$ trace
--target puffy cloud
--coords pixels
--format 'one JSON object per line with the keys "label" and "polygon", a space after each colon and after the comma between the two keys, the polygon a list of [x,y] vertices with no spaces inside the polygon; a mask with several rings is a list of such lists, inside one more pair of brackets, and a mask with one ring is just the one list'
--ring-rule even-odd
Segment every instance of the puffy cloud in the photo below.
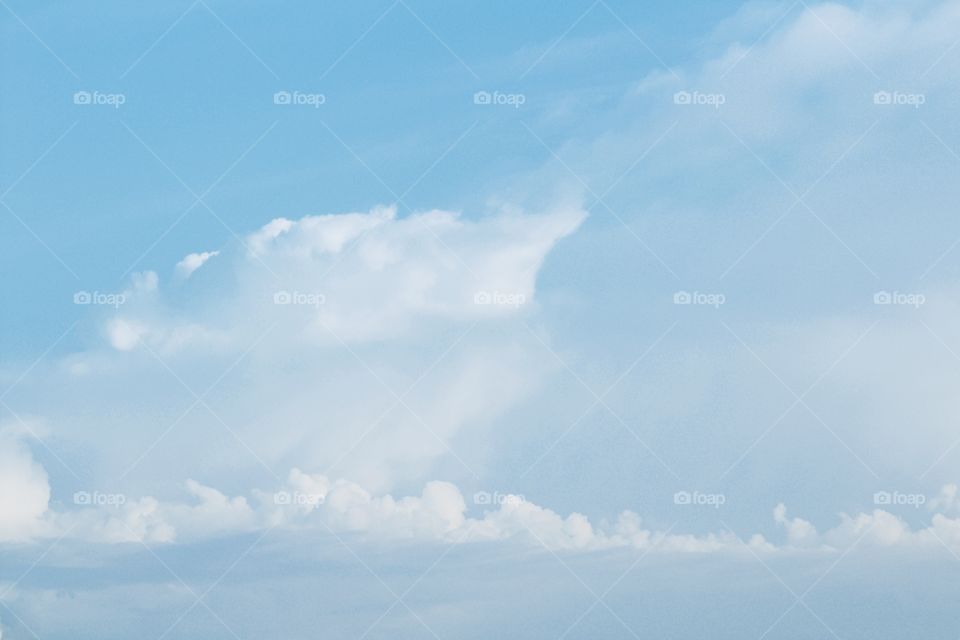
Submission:
{"label": "puffy cloud", "polygon": [[35,461],[29,448],[24,442],[26,434],[20,428],[13,426],[0,426],[0,542],[12,542],[25,540],[43,532],[45,527],[42,519],[47,510],[51,493],[48,476],[43,467]]}
{"label": "puffy cloud", "polygon": [[756,533],[743,538],[728,530],[702,534],[676,533],[645,528],[638,513],[624,510],[612,524],[594,525],[584,514],[574,513],[564,516],[512,494],[479,517],[472,517],[458,487],[446,481],[428,481],[419,496],[376,495],[356,483],[292,469],[283,485],[276,492],[253,490],[253,505],[245,497],[232,497],[191,480],[184,486],[192,502],[159,501],[151,496],[59,512],[47,511],[45,502],[30,515],[31,533],[47,536],[69,535],[74,538],[103,543],[182,543],[272,528],[355,533],[373,540],[390,541],[407,540],[452,543],[480,543],[515,539],[554,551],[595,551],[620,548],[682,553],[739,553],[749,548],[755,553],[818,551],[837,552],[854,546],[917,549],[943,545],[960,551],[960,519],[934,513],[929,526],[913,529],[897,515],[878,509],[870,513],[841,514],[839,524],[821,534],[808,520],[787,517],[786,507],[779,503],[773,511],[773,521],[786,531],[786,541],[779,545]]}
{"label": "puffy cloud", "polygon": [[396,499],[389,495],[375,496],[358,484],[344,480],[331,481],[321,474],[308,474],[293,468],[284,487],[276,493],[254,492],[261,502],[261,512],[272,525],[301,526],[309,522],[309,517],[320,517],[332,528],[343,531],[366,532],[385,537],[436,539],[461,527],[464,522],[465,503],[458,489],[448,482],[432,481],[426,484],[420,496],[410,496]]}
{"label": "puffy cloud", "polygon": [[275,492],[254,491],[255,507],[243,497],[228,497],[219,491],[191,480],[184,485],[191,501],[159,501],[151,497],[130,499],[118,493],[108,505],[106,500],[93,500],[91,505],[64,511],[47,513],[47,536],[67,532],[74,538],[105,543],[126,543],[140,541],[151,543],[187,542],[273,527],[296,529],[308,528],[363,533],[373,538],[392,539],[440,540],[461,530],[466,522],[466,506],[460,491],[449,482],[429,481],[420,495],[395,498],[389,495],[375,496],[358,484],[344,480],[331,481],[323,476],[292,469],[283,488]]}
{"label": "puffy cloud", "polygon": [[[372,532],[380,536],[424,537],[459,542],[521,538],[534,545],[556,550],[592,551],[625,547],[685,553],[739,552],[747,545],[756,552],[792,551],[805,548],[812,549],[843,550],[859,543],[866,533],[867,544],[882,546],[900,545],[914,547],[944,544],[960,550],[960,518],[952,519],[940,514],[934,514],[930,526],[914,530],[896,515],[881,510],[854,516],[841,515],[841,524],[822,535],[828,546],[818,545],[821,536],[811,523],[799,518],[789,520],[787,544],[777,545],[756,532],[742,540],[730,531],[701,534],[672,533],[644,528],[640,516],[632,511],[623,511],[612,526],[596,527],[583,515],[575,512],[564,517],[551,510],[527,501],[507,501],[477,519],[464,517],[464,504],[458,490],[448,483],[429,483],[420,498],[405,498],[395,503],[389,496],[384,499],[362,500],[361,505],[379,505],[376,509],[364,511],[364,516],[377,515],[352,521],[336,517],[349,511],[344,504],[331,504],[334,525],[350,524],[347,529]],[[397,510],[395,504],[407,507]],[[398,510],[403,518],[396,518]]]}
{"label": "puffy cloud", "polygon": [[[558,241],[581,225],[586,213],[575,206],[528,215],[511,209],[473,217],[438,209],[400,217],[394,207],[376,207],[372,211],[274,220],[247,236],[243,245],[223,250],[209,278],[194,278],[170,288],[152,271],[135,274],[120,306],[90,309],[101,316],[107,344],[72,356],[48,377],[23,380],[20,396],[47,404],[48,417],[65,436],[97,451],[91,483],[111,483],[131,466],[131,448],[150,454],[136,461],[137,494],[146,494],[172,471],[178,479],[192,477],[209,464],[203,451],[220,445],[220,419],[243,443],[214,471],[225,484],[252,469],[307,466],[349,475],[373,491],[389,490],[399,477],[407,481],[426,480],[432,463],[457,447],[451,442],[469,429],[485,428],[537,388],[559,366],[523,326],[536,304],[536,280],[543,261]],[[200,408],[179,418],[167,412],[192,389],[198,394],[215,382],[216,389]],[[114,390],[121,379],[126,392],[118,398]],[[48,385],[58,389],[52,402]]]}
{"label": "puffy cloud", "polygon": [[111,346],[120,351],[129,351],[135,348],[139,343],[142,336],[146,334],[147,330],[146,328],[132,321],[122,318],[114,318],[109,321],[107,328],[107,332]]}
{"label": "puffy cloud", "polygon": [[205,486],[193,480],[189,480],[186,484],[187,492],[197,500],[197,504],[185,506],[180,504],[170,508],[165,515],[177,532],[188,537],[208,536],[223,532],[245,531],[254,528],[255,513],[244,497],[228,497],[216,489]]}
{"label": "puffy cloud", "polygon": [[276,218],[262,227],[257,231],[249,235],[246,240],[247,246],[253,255],[259,255],[265,253],[270,243],[278,237],[293,228],[294,222],[285,218]]}
{"label": "puffy cloud", "polygon": [[800,518],[787,519],[786,514],[786,509],[785,505],[781,503],[774,510],[774,519],[777,524],[782,526],[786,530],[788,543],[789,545],[802,548],[815,546],[819,544],[820,538],[814,526],[809,522]]}
{"label": "puffy cloud", "polygon": [[[173,310],[152,271],[139,275],[125,302],[108,322],[108,336],[117,350],[130,350],[142,339],[157,349],[206,348],[209,335],[223,335],[238,348],[247,346],[257,326],[278,321],[291,336],[316,343],[357,342],[381,340],[423,330],[429,323],[513,316],[533,304],[538,269],[555,243],[578,228],[587,214],[577,206],[534,215],[508,210],[471,219],[456,212],[434,210],[398,217],[396,207],[378,206],[367,212],[306,216],[297,220],[275,219],[244,238],[245,250],[225,255],[233,275],[188,310]],[[175,269],[183,279],[220,251],[189,254]]]}
{"label": "puffy cloud", "polygon": [[960,511],[960,487],[955,483],[950,483],[943,486],[938,495],[930,501],[929,506],[930,510],[938,510],[945,513],[957,512]]}
{"label": "puffy cloud", "polygon": [[861,539],[883,546],[910,542],[914,536],[906,522],[895,515],[880,509],[876,509],[871,513],[862,513],[851,516],[846,514],[841,514],[841,523],[835,528],[825,533],[824,538],[832,547],[845,547]]}
{"label": "puffy cloud", "polygon": [[190,277],[193,273],[207,262],[211,258],[219,255],[220,251],[212,251],[210,252],[192,253],[184,257],[175,267],[176,274],[181,278],[186,279]]}
{"label": "puffy cloud", "polygon": [[[366,213],[308,216],[296,221],[277,219],[246,238],[251,254],[245,265],[246,283],[255,288],[262,283],[257,301],[276,300],[283,305],[270,316],[289,315],[290,309],[301,305],[306,312],[299,317],[314,336],[329,340],[328,330],[346,342],[376,340],[396,336],[438,319],[465,320],[515,314],[534,300],[536,276],[544,258],[557,241],[575,230],[586,216],[579,208],[525,215],[505,212],[470,220],[455,212],[435,210],[398,217],[395,207],[378,207]],[[264,267],[279,276],[279,282]]]}
{"label": "puffy cloud", "polygon": [[244,497],[229,498],[219,491],[189,479],[185,484],[186,491],[192,498],[191,502],[162,502],[152,497],[129,499],[126,495],[93,493],[90,505],[59,512],[49,513],[47,517],[57,530],[70,532],[73,537],[89,541],[108,543],[125,543],[141,541],[148,543],[169,543],[209,538],[219,535],[230,535],[256,529],[259,525],[256,514]]}
{"label": "puffy cloud", "polygon": [[[328,352],[318,352],[325,367],[305,368],[287,377],[275,369],[309,346],[357,345],[428,332],[434,322],[459,322],[516,316],[534,300],[537,270],[554,244],[581,223],[584,214],[576,208],[526,217],[508,212],[472,219],[453,212],[431,211],[400,218],[392,207],[379,207],[367,212],[276,219],[246,237],[246,253],[224,257],[237,282],[185,312],[167,307],[155,273],[140,275],[130,303],[106,323],[110,344],[119,351],[133,351],[142,340],[166,357],[217,344],[238,355],[255,340],[258,328],[278,321],[283,338],[255,356],[272,381],[242,370],[247,387],[230,386],[225,394],[257,425],[240,434],[272,464],[292,452],[302,454],[302,465],[349,447],[371,422],[341,406],[368,402],[355,378],[337,387],[341,372]],[[494,352],[481,345],[432,387],[429,402],[408,401],[440,437],[416,437],[417,419],[391,417],[389,434],[364,443],[364,461],[351,463],[350,477],[363,476],[363,485],[299,472],[289,480],[288,491],[325,496],[323,504],[296,504],[290,511],[268,503],[255,506],[200,485],[187,485],[197,504],[179,505],[146,498],[124,505],[100,531],[106,538],[121,539],[124,526],[160,541],[254,528],[264,518],[290,525],[314,517],[346,530],[444,536],[471,530],[470,539],[539,538],[553,548],[588,549],[622,545],[698,550],[724,549],[737,542],[729,535],[670,535],[644,528],[638,515],[624,512],[610,529],[594,525],[582,514],[561,515],[532,503],[506,504],[478,519],[467,518],[458,490],[446,483],[428,483],[421,495],[401,498],[375,494],[398,476],[408,477],[447,453],[442,444],[471,422],[488,422],[496,413],[488,405],[510,406],[527,389],[529,352],[518,346],[499,344]],[[825,22],[868,61],[883,55],[932,60],[953,41],[957,14],[945,9],[928,13],[923,20],[904,20],[897,13],[855,12],[837,4],[805,9],[755,48],[730,77],[732,97],[723,115],[746,137],[757,132],[818,138],[798,123],[792,108],[802,103],[797,94],[859,63],[825,27]],[[821,535],[809,521],[789,517],[781,504],[773,513],[791,548],[841,547],[869,531],[867,540],[884,545],[930,542],[935,534],[955,540],[954,521],[938,512],[927,530],[916,531],[887,511],[843,517],[840,526]],[[723,59],[706,65],[689,83],[706,89],[746,51],[734,46]],[[810,150],[804,147],[799,166],[828,166],[844,148],[828,150],[827,162],[805,162]],[[391,363],[375,362],[373,368],[382,377],[405,379]],[[937,498],[944,511],[956,508],[956,487]],[[636,159],[635,137],[617,134],[617,141],[629,140],[629,162]],[[883,385],[900,383],[869,362],[862,368],[880,371]],[[711,162],[715,149],[704,144],[696,152]],[[319,382],[336,389],[317,401]],[[864,100],[864,86],[851,86],[850,94]],[[661,90],[662,85],[648,80],[643,91]],[[935,78],[950,64],[946,59],[930,77]],[[890,455],[902,459],[901,447],[890,447]],[[703,120],[714,124],[714,114],[705,110]],[[251,407],[248,397],[271,407]],[[859,370],[850,377],[865,386]],[[754,536],[750,543],[762,547],[765,541]],[[303,384],[291,391],[295,377]],[[771,82],[755,82],[758,74]]]}
{"label": "puffy cloud", "polygon": [[159,501],[151,497],[145,497],[132,501],[125,501],[121,504],[83,507],[61,512],[48,513],[48,518],[59,530],[69,532],[70,537],[90,542],[114,544],[140,542],[149,543],[171,543],[176,541],[176,529],[167,519]]}

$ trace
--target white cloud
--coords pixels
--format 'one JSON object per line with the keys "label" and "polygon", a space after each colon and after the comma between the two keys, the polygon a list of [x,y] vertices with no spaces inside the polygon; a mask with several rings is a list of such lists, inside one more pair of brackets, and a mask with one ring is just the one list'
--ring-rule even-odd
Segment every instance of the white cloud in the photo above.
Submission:
{"label": "white cloud", "polygon": [[22,541],[44,532],[44,524],[42,518],[47,510],[50,497],[50,488],[48,476],[43,467],[33,459],[32,453],[24,441],[27,434],[17,426],[0,426],[0,542]]}
{"label": "white cloud", "polygon": [[210,252],[192,253],[186,256],[175,266],[175,270],[178,276],[183,279],[189,278],[193,273],[207,262],[211,258],[219,255],[220,251],[212,251]]}
{"label": "white cloud", "polygon": [[[21,394],[46,403],[49,420],[98,453],[92,475],[106,483],[128,470],[131,449],[150,452],[135,468],[142,494],[173,469],[182,478],[206,462],[207,447],[222,446],[220,418],[246,445],[227,450],[212,473],[239,474],[259,467],[258,456],[269,468],[331,467],[375,490],[388,490],[399,480],[425,481],[433,463],[460,446],[453,441],[469,429],[482,430],[539,387],[559,365],[529,334],[523,322],[537,306],[536,280],[546,255],[584,220],[586,213],[575,207],[528,215],[512,210],[473,217],[437,210],[400,217],[393,207],[378,207],[368,212],[274,220],[246,237],[245,246],[222,251],[218,269],[205,280],[190,279],[170,291],[153,270],[135,275],[120,307],[102,308],[106,347],[71,356],[49,377],[24,380]],[[201,407],[179,419],[166,414],[192,389],[198,394],[216,381],[216,393],[203,400],[216,415]],[[480,447],[473,447],[471,465],[482,464]],[[81,409],[77,405],[112,407],[106,412]],[[54,385],[59,400],[51,401],[48,385]],[[155,449],[151,445],[160,433],[166,434]],[[121,380],[125,390],[120,397],[115,390]]]}
{"label": "white cloud", "polygon": [[[368,212],[310,216],[295,220],[277,218],[245,238],[246,253],[227,257],[233,270],[220,287],[187,310],[172,310],[154,272],[138,274],[125,302],[108,321],[107,331],[112,347],[124,351],[134,349],[140,340],[162,352],[209,347],[211,334],[233,342],[236,349],[246,348],[263,323],[278,322],[298,350],[304,341],[331,344],[390,339],[422,331],[438,322],[459,322],[515,316],[534,305],[536,277],[544,258],[559,240],[576,230],[587,214],[576,206],[535,215],[506,211],[469,219],[456,212],[433,210],[399,217],[395,207],[377,207]],[[183,279],[220,251],[188,255],[176,267]]]}
{"label": "white cloud", "polygon": [[247,238],[246,243],[251,252],[255,255],[259,255],[265,252],[269,244],[278,237],[292,228],[295,222],[285,218],[276,218],[262,227],[261,229],[251,234]]}
{"label": "white cloud", "polygon": [[[346,342],[378,340],[402,335],[431,322],[514,315],[534,300],[536,276],[544,258],[557,241],[575,230],[585,217],[584,211],[574,208],[542,214],[519,215],[505,212],[470,220],[455,212],[435,210],[398,217],[395,207],[378,207],[367,213],[308,216],[297,221],[275,220],[246,239],[253,255],[244,266],[245,293],[257,296],[246,303],[272,317],[288,316],[301,305],[300,326],[316,338],[329,340],[328,329]],[[290,300],[287,308],[263,308],[278,290]],[[490,294],[490,304],[477,304],[477,295]]]}
{"label": "white cloud", "polygon": [[229,498],[219,491],[188,479],[184,488],[191,498],[188,502],[164,502],[148,496],[135,498],[120,494],[109,494],[110,501],[103,500],[97,501],[97,496],[108,496],[102,493],[93,493],[92,504],[59,511],[49,511],[44,515],[52,530],[69,531],[72,537],[88,541],[114,544],[142,541],[148,543],[169,543],[200,540],[221,535],[232,535],[255,529],[262,523],[244,497]]}
{"label": "white cloud", "polygon": [[[583,221],[583,211],[572,209],[537,215],[498,214],[474,219],[449,211],[420,212],[401,219],[394,208],[379,207],[367,212],[276,219],[246,237],[247,254],[227,256],[236,284],[184,312],[167,308],[155,273],[141,275],[130,302],[106,322],[109,342],[116,350],[133,351],[142,339],[166,358],[216,346],[237,356],[253,343],[261,326],[279,323],[281,338],[255,353],[259,372],[241,371],[246,387],[227,387],[238,417],[252,416],[247,430],[240,420],[227,419],[271,463],[300,454],[299,464],[347,449],[374,421],[364,413],[379,382],[344,378],[331,352],[342,341],[351,347],[413,337],[411,351],[439,322],[451,325],[519,316],[535,302],[537,272],[551,248]],[[291,510],[262,502],[257,506],[195,483],[187,485],[195,503],[188,505],[143,498],[129,503],[93,529],[92,536],[123,540],[126,527],[160,542],[260,527],[263,519],[294,525],[316,516],[339,529],[389,535],[448,538],[471,530],[468,539],[540,538],[553,549],[587,549],[628,546],[707,551],[733,547],[738,541],[727,533],[698,536],[664,533],[644,528],[638,515],[625,511],[612,528],[597,527],[581,514],[561,515],[532,503],[506,504],[478,519],[467,517],[460,492],[450,483],[429,482],[421,495],[396,499],[379,493],[398,477],[409,478],[449,452],[444,447],[467,423],[485,423],[525,394],[540,371],[523,347],[503,340],[496,347],[472,342],[469,352],[430,386],[429,400],[407,402],[438,433],[426,437],[417,418],[390,416],[388,434],[374,433],[348,475],[362,478],[363,485],[299,472],[290,478],[288,491],[324,495],[324,503],[295,505]],[[903,53],[932,60],[952,42],[956,16],[943,9],[917,21],[901,20],[896,13],[865,16],[837,4],[807,9],[757,46],[730,77],[743,109],[730,102],[724,115],[742,134],[808,135],[794,116],[800,92],[860,64],[826,28],[824,21],[867,60]],[[839,527],[820,533],[808,520],[789,518],[783,504],[775,508],[774,521],[785,531],[788,548],[843,547],[869,531],[867,540],[882,545],[929,543],[935,534],[955,541],[955,522],[943,514],[957,509],[956,485],[938,496],[931,526],[917,531],[886,510],[843,517]],[[690,75],[693,84],[706,88],[745,51],[733,46],[727,56]],[[405,381],[411,376],[396,365],[398,361],[376,361],[371,368],[382,378]],[[323,362],[287,375],[276,367],[317,346],[307,357]],[[218,252],[188,255],[176,268],[186,276]],[[513,295],[522,304],[477,304],[476,293]],[[861,368],[882,372],[876,388],[904,387],[870,361]],[[307,304],[274,304],[275,294],[306,294]],[[635,138],[617,133],[618,144],[628,138],[630,163],[636,159]],[[35,521],[43,493],[37,492],[26,520]],[[852,377],[861,388],[871,382],[859,369]],[[884,455],[903,460],[903,449],[892,446]],[[831,152],[825,162],[796,164],[827,167],[839,154]],[[664,85],[647,81],[643,90],[660,91]],[[758,74],[784,86],[754,81]],[[751,544],[765,549],[763,538],[751,537]],[[702,119],[715,126],[715,114],[706,112]],[[950,413],[939,412],[945,429]],[[931,77],[948,68],[946,59]],[[819,324],[810,333],[827,334]],[[205,450],[197,435],[194,449]]]}
{"label": "white cloud", "polygon": [[107,327],[107,332],[111,346],[120,351],[129,351],[135,348],[139,343],[142,336],[147,332],[146,328],[130,320],[120,317],[109,320]]}
{"label": "white cloud", "polygon": [[773,521],[786,530],[786,540],[780,545],[757,533],[742,538],[727,530],[702,534],[676,533],[645,528],[638,513],[624,510],[612,524],[596,525],[579,512],[564,516],[514,495],[477,517],[470,517],[466,501],[457,486],[445,481],[427,481],[420,495],[395,498],[389,494],[375,495],[356,483],[293,469],[278,491],[253,490],[254,504],[243,497],[229,497],[217,490],[191,480],[185,484],[191,502],[163,502],[150,497],[126,500],[117,505],[98,505],[57,512],[47,511],[46,496],[42,492],[28,516],[20,519],[28,525],[19,538],[28,532],[47,537],[68,533],[73,538],[102,543],[184,543],[272,528],[352,533],[380,541],[409,540],[467,544],[518,539],[533,547],[561,551],[595,551],[620,548],[686,553],[740,553],[748,547],[755,553],[816,551],[839,552],[854,546],[917,549],[943,545],[960,551],[960,520],[935,512],[930,525],[914,529],[896,515],[878,508],[871,513],[841,514],[838,526],[821,533],[807,520],[787,518],[785,505],[779,503],[773,512]]}
{"label": "white cloud", "polygon": [[786,529],[788,545],[800,548],[805,548],[817,546],[820,542],[820,538],[814,526],[809,522],[800,518],[787,519],[786,514],[786,507],[782,503],[777,505],[774,511],[774,516],[775,522]]}
{"label": "white cloud", "polygon": [[950,483],[943,486],[938,495],[931,500],[929,504],[930,510],[946,513],[951,513],[960,512],[960,487],[955,483]]}

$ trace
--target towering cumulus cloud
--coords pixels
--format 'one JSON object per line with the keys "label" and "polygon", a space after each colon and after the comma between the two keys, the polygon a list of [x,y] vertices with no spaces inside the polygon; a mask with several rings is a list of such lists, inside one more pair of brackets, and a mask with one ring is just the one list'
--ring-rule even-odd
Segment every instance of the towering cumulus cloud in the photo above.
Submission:
{"label": "towering cumulus cloud", "polygon": [[[581,224],[586,213],[575,207],[542,213],[499,212],[473,217],[437,210],[400,216],[394,207],[378,207],[366,212],[275,219],[220,252],[187,256],[176,271],[191,278],[167,283],[155,271],[135,274],[115,305],[102,307],[99,322],[105,340],[88,351],[71,356],[49,374],[63,377],[66,390],[50,417],[60,435],[95,451],[91,482],[135,488],[137,494],[152,494],[170,478],[196,477],[242,490],[251,486],[250,472],[279,478],[292,466],[341,474],[374,489],[388,489],[400,482],[427,480],[437,460],[470,477],[482,462],[482,448],[455,443],[469,426],[474,439],[507,408],[536,388],[556,363],[531,336],[526,325],[536,304],[536,275],[552,247]],[[126,392],[119,396],[112,391],[121,380]]]}

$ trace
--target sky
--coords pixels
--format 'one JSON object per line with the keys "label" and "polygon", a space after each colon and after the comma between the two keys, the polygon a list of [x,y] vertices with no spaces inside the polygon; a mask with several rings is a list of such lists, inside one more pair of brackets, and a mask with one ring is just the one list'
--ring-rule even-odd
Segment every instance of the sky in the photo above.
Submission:
{"label": "sky", "polygon": [[938,0],[489,3],[407,0],[313,3],[200,0],[154,3],[0,1],[0,639],[384,638],[957,638],[960,559],[960,439],[956,390],[960,384],[960,180],[960,1]]}

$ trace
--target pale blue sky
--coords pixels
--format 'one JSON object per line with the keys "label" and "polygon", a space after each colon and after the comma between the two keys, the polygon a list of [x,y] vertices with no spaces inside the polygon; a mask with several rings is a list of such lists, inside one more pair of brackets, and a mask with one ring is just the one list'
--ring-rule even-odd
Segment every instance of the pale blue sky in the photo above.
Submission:
{"label": "pale blue sky", "polygon": [[[201,205],[148,253],[147,249],[194,200],[176,176],[198,194],[207,190],[258,138],[269,133],[204,199],[239,234],[273,216],[354,210],[394,200],[393,194],[339,143],[338,136],[397,194],[405,192],[472,124],[476,127],[403,199],[413,208],[467,208],[506,177],[542,164],[547,152],[519,124],[539,122],[572,96],[586,94],[605,103],[617,100],[624,86],[660,64],[601,4],[597,5],[550,52],[546,49],[590,7],[541,5],[445,8],[446,3],[407,4],[371,2],[355,5],[294,5],[283,9],[255,3],[166,4],[148,9],[124,4],[88,6],[59,3],[9,4],[37,36],[6,12],[3,103],[4,135],[2,166],[5,190],[68,129],[69,133],[4,199],[89,288],[115,286],[134,261],[143,269],[178,260],[185,249],[224,245],[231,234]],[[628,3],[609,5],[622,19],[644,25],[644,39],[675,64],[702,53],[712,22],[732,9],[704,1],[693,11],[662,6],[640,12]],[[6,349],[43,348],[67,311],[52,294],[21,309],[16,340],[3,331]],[[63,295],[77,287],[72,274],[38,248],[30,233],[11,225],[2,253],[39,272]],[[520,90],[529,96],[522,113],[478,109],[470,100],[474,90]],[[278,109],[272,102],[273,92],[283,89],[322,93],[328,98],[321,111]],[[80,110],[70,100],[76,90],[122,92],[127,100],[119,110]],[[24,283],[4,282],[4,298],[29,295]],[[135,139],[124,123],[169,166],[170,172]],[[37,331],[36,340],[23,335],[23,326]],[[577,62],[589,50],[589,62]]]}
{"label": "pale blue sky", "polygon": [[0,0],[0,266],[0,629],[6,638],[416,637],[617,638],[955,637],[960,518],[955,390],[960,382],[958,172],[959,168],[960,2],[682,2],[459,3],[406,0],[351,3],[177,2],[160,6]]}

